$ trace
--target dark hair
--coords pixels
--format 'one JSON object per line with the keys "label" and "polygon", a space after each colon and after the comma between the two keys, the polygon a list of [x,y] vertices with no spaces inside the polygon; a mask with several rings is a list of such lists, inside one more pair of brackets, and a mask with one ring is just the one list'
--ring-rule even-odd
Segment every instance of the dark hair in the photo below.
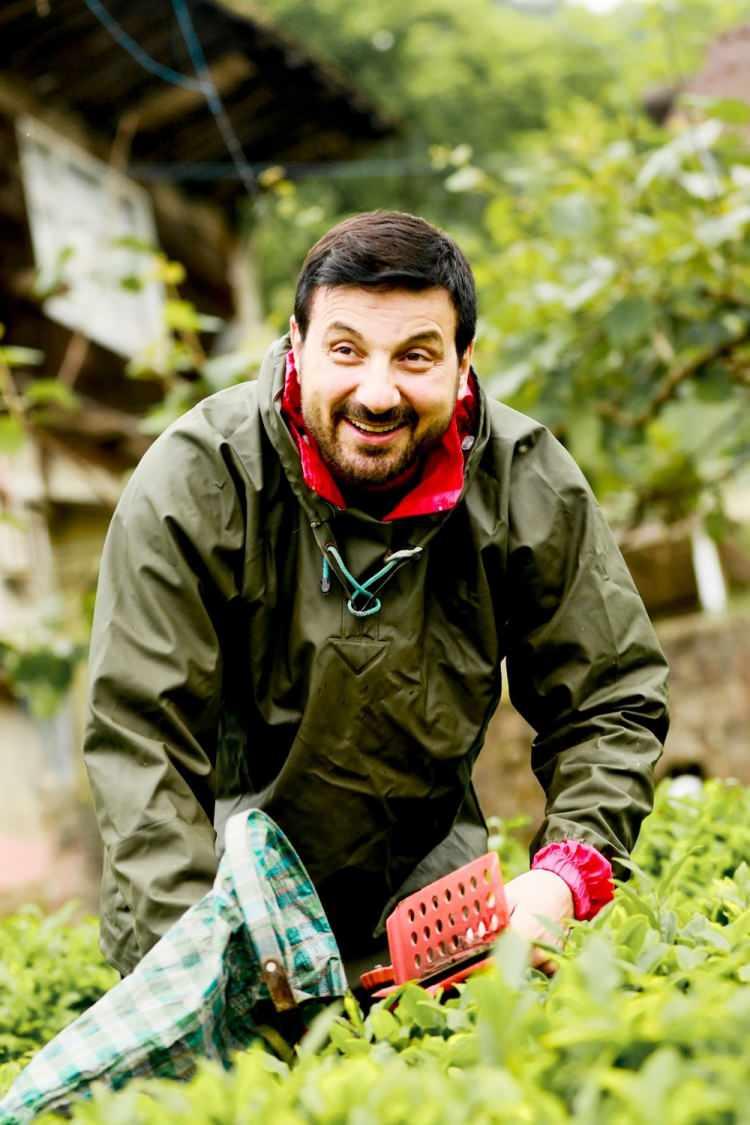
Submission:
{"label": "dark hair", "polygon": [[303,339],[307,333],[311,303],[315,289],[322,286],[356,286],[386,290],[402,288],[413,290],[441,287],[448,291],[457,314],[455,344],[459,359],[474,338],[476,323],[476,292],[472,271],[462,251],[448,235],[422,218],[406,213],[391,211],[375,211],[356,215],[335,225],[308,251],[298,278],[294,306],[294,315]]}

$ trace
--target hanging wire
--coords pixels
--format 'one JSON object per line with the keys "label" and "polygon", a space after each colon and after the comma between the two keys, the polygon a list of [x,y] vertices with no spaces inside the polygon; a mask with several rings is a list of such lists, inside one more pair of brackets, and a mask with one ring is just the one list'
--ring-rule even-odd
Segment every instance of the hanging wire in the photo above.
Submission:
{"label": "hanging wire", "polygon": [[251,167],[246,160],[242,146],[221,100],[210,73],[200,39],[195,29],[186,0],[172,0],[172,6],[190,56],[203,93],[210,110],[214,117],[225,145],[245,189],[253,197],[257,192],[257,183]]}
{"label": "hanging wire", "polygon": [[[313,175],[331,179],[381,178],[391,176],[432,177],[444,175],[444,171],[423,159],[408,157],[384,157],[342,161],[314,162],[257,162],[247,164],[256,176],[267,170],[283,168],[284,175],[293,178]],[[237,179],[237,171],[233,162],[148,162],[131,164],[130,171],[140,179],[148,181],[164,180],[201,182]]]}
{"label": "hanging wire", "polygon": [[246,159],[240,142],[223,105],[210,73],[201,42],[195,29],[186,0],[172,0],[172,6],[197,77],[187,76],[157,61],[114,19],[101,0],[85,0],[86,6],[112,37],[143,69],[168,84],[202,93],[213,116],[237,174],[249,195],[254,196],[258,189],[252,167]]}
{"label": "hanging wire", "polygon": [[142,68],[166,83],[187,89],[203,92],[203,87],[198,79],[184,75],[170,67],[160,63],[145,51],[137,41],[131,37],[111,15],[100,0],[85,0],[86,6],[112,37]]}

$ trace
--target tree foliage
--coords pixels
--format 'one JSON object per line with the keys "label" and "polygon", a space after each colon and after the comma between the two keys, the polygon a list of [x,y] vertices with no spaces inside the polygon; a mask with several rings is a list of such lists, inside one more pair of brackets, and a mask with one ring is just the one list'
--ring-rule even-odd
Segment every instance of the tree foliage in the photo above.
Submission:
{"label": "tree foliage", "polygon": [[401,154],[401,175],[372,164],[362,179],[295,180],[276,171],[257,213],[257,242],[263,263],[270,314],[281,329],[292,305],[293,279],[305,250],[337,217],[373,205],[415,210],[450,230],[465,248],[477,274],[481,313],[477,367],[489,391],[549,424],[574,453],[614,517],[632,525],[655,515],[671,522],[702,506],[720,512],[720,484],[745,464],[750,439],[746,414],[749,295],[744,235],[750,212],[749,111],[741,102],[681,103],[682,123],[664,131],[651,124],[642,107],[643,92],[655,82],[679,83],[698,66],[712,36],[750,12],[740,1],[625,4],[605,18],[564,6],[544,21],[483,0],[456,7],[440,0],[421,0],[413,12],[391,0],[356,10],[338,0],[307,6],[300,0],[265,0],[266,8],[361,81],[369,95],[403,111],[404,131],[387,152]]}
{"label": "tree foliage", "polygon": [[[479,363],[490,392],[546,422],[571,449],[597,491],[621,518],[633,524],[654,515],[671,522],[695,510],[700,498],[740,469],[750,455],[750,252],[746,235],[750,220],[750,156],[745,139],[717,117],[704,118],[674,135],[664,136],[635,115],[613,117],[589,103],[579,102],[553,117],[554,130],[530,138],[521,158],[493,172],[482,170],[470,181],[486,201],[480,232],[472,243],[483,312]],[[713,113],[750,122],[750,106],[727,102],[711,108]]]}

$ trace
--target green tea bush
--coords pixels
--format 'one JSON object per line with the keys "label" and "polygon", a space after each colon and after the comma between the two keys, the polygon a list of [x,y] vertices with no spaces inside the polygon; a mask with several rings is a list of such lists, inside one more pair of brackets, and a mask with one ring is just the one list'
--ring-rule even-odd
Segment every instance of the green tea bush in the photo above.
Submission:
{"label": "green tea bush", "polygon": [[70,924],[71,909],[67,908],[46,919],[36,907],[28,907],[0,923],[0,1092],[4,1089],[29,1058],[61,1029],[84,1011],[119,980],[119,974],[103,963],[98,947],[98,925],[94,919],[87,919],[75,925]]}
{"label": "green tea bush", "polygon": [[[259,1121],[267,1125],[439,1125],[456,1122],[606,1125],[730,1125],[750,1121],[750,1072],[747,1061],[750,1032],[750,867],[750,790],[712,781],[697,798],[676,798],[663,786],[634,856],[632,877],[595,921],[574,926],[557,974],[550,981],[527,968],[527,950],[510,934],[499,941],[493,970],[471,979],[457,997],[441,1004],[411,984],[364,1016],[351,1000],[324,1011],[300,1045],[282,1059],[258,1046],[238,1056],[230,1072],[204,1062],[192,1082],[136,1081],[118,1094],[98,1090],[90,1102],[78,1104],[72,1119],[82,1125],[153,1125],[180,1121],[234,1125]],[[40,1042],[107,984],[106,972],[94,953],[91,926],[67,930],[57,921],[23,915],[6,923],[0,938],[3,966],[2,1021],[15,1029],[1,1040],[6,1059]],[[18,958],[12,927],[26,927],[23,960],[26,986],[9,992],[6,956]],[[57,955],[45,947],[45,939],[57,945]]]}

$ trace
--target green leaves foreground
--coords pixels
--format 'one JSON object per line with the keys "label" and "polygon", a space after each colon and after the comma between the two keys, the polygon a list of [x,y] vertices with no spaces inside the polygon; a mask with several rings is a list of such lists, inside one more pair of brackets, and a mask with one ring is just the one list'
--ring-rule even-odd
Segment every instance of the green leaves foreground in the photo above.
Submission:
{"label": "green leaves foreground", "polygon": [[[750,790],[711,781],[698,798],[676,798],[663,787],[636,853],[633,877],[595,922],[575,927],[557,975],[550,981],[526,969],[526,950],[510,935],[499,942],[495,970],[471,980],[458,997],[440,1006],[413,984],[363,1018],[351,1000],[324,1011],[300,1046],[284,1060],[259,1046],[240,1056],[230,1073],[204,1063],[192,1083],[136,1082],[118,1094],[99,1093],[76,1109],[74,1122],[140,1125],[179,1121],[276,1125],[403,1123],[576,1122],[582,1125],[750,1121],[747,1046],[750,1036],[750,966],[747,955],[750,914]],[[110,982],[108,971],[95,964],[91,928],[65,928],[63,922],[23,914],[0,927],[1,1012],[0,1088],[9,1083],[18,1066],[7,1062],[45,1039]]]}

